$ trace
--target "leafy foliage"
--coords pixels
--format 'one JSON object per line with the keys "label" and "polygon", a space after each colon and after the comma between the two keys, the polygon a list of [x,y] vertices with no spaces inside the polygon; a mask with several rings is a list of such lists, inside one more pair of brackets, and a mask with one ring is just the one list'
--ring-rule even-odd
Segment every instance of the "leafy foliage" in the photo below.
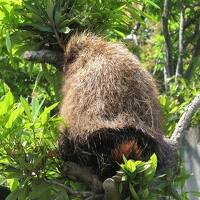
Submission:
{"label": "leafy foliage", "polygon": [[151,159],[147,162],[137,161],[127,160],[124,157],[124,164],[121,164],[121,171],[117,172],[122,175],[122,181],[119,186],[121,193],[126,185],[129,189],[129,198],[138,200],[141,199],[152,199],[156,197],[155,194],[151,193],[150,192],[149,188],[153,180],[153,178],[155,174],[157,166],[157,158],[155,154],[150,158]]}
{"label": "leafy foliage", "polygon": [[[167,123],[165,125],[165,132],[169,134],[169,136],[171,135],[174,129],[176,124],[180,118],[181,114],[183,114],[185,106],[189,104],[191,101],[191,99],[199,93],[200,85],[188,81],[180,78],[179,80],[179,84],[173,82],[173,78],[171,81],[168,92],[160,96],[160,102],[163,108],[164,114],[165,119],[167,119]],[[190,123],[194,126],[199,123],[200,119],[200,112],[197,112],[193,117],[192,123]]]}
{"label": "leafy foliage", "polygon": [[[99,33],[108,37],[115,37],[122,38],[131,31],[133,23],[133,17],[140,21],[141,21],[142,12],[138,9],[134,8],[132,1],[98,0],[91,0],[87,1],[75,0],[77,1],[69,0],[68,1],[60,0],[36,1],[24,0],[20,6],[15,6],[15,13],[20,14],[20,18],[14,27],[19,30],[25,30],[18,32],[20,36],[25,36],[22,38],[24,45],[32,44],[32,48],[42,48],[46,47],[57,48],[62,48],[70,36],[72,34],[78,31],[88,30],[94,32]],[[13,26],[13,23],[9,24]]]}
{"label": "leafy foliage", "polygon": [[51,184],[44,181],[58,176],[58,168],[59,164],[56,158],[56,143],[58,131],[57,127],[60,120],[57,116],[50,116],[50,112],[59,104],[57,103],[47,107],[43,107],[44,99],[40,101],[36,98],[31,99],[30,104],[26,99],[21,96],[19,101],[16,102],[11,92],[5,84],[1,84],[1,89],[6,90],[5,95],[2,96],[0,103],[1,107],[0,116],[0,128],[1,132],[0,137],[0,166],[2,173],[0,175],[7,179],[7,184],[13,192],[7,199],[34,199],[39,196],[42,199],[49,198],[46,196],[49,190],[49,195],[57,195],[56,191],[53,190],[54,186]]}
{"label": "leafy foliage", "polygon": [[198,192],[184,192],[184,186],[186,181],[191,175],[182,167],[180,168],[181,172],[177,177],[173,177],[169,178],[166,174],[160,175],[156,175],[157,163],[157,158],[154,153],[147,162],[128,160],[124,157],[124,164],[121,164],[121,170],[117,172],[117,176],[121,177],[121,181],[119,187],[120,192],[124,195],[123,199],[129,200],[133,199],[134,200],[141,200],[139,199],[147,200],[151,199],[152,200],[156,200],[160,198],[169,198],[173,200],[189,200],[188,193],[192,193],[195,196],[199,197],[200,193]]}

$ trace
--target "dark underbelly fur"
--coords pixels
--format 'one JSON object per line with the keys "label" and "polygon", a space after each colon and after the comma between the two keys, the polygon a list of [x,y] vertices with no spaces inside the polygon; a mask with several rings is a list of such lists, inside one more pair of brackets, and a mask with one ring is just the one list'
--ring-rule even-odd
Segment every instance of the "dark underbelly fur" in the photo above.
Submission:
{"label": "dark underbelly fur", "polygon": [[[123,162],[122,155],[124,153],[127,159],[140,160],[147,161],[153,153],[159,154],[159,150],[157,141],[144,134],[141,130],[137,130],[134,128],[125,128],[120,130],[106,129],[101,129],[95,132],[87,138],[87,142],[81,142],[77,139],[76,141],[69,140],[63,133],[60,137],[58,145],[59,147],[59,154],[61,158],[66,161],[71,161],[80,164],[81,166],[90,167],[93,171],[93,173],[98,175],[102,179],[113,176],[119,168],[119,163]],[[133,148],[127,150],[126,146],[130,143],[129,148]],[[121,149],[119,148],[125,148],[125,150]],[[157,155],[158,159],[159,161],[159,155]]]}

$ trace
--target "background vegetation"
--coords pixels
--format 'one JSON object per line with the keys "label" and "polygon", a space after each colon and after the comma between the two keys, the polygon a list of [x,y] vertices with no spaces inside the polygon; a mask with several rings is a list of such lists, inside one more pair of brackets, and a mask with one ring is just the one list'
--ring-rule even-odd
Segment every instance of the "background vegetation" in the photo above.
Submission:
{"label": "background vegetation", "polygon": [[[57,106],[60,100],[59,91],[61,80],[61,72],[51,65],[26,62],[23,57],[23,53],[27,50],[49,49],[62,52],[64,45],[74,32],[86,30],[91,31],[112,41],[122,41],[130,50],[137,55],[143,64],[156,78],[160,89],[160,99],[166,124],[164,128],[166,135],[170,135],[174,129],[175,125],[183,111],[184,106],[190,102],[196,94],[200,93],[200,84],[199,80],[200,70],[200,3],[195,0],[178,0],[174,1],[166,0],[89,0],[85,1],[79,0],[39,0],[35,1],[27,0],[0,0],[0,7],[0,172],[0,184],[8,186],[12,192],[8,199],[82,199],[83,197],[77,198],[71,197],[64,186],[68,186],[73,189],[85,189],[83,185],[62,177],[59,170],[61,165],[54,152],[56,148],[58,133],[57,127],[61,120],[57,115]],[[147,179],[143,188],[139,188],[136,185],[132,186],[133,180],[139,181],[136,175],[132,177],[129,172],[134,172],[138,166],[149,165],[144,171],[148,173],[148,168],[153,173],[155,166],[137,162],[125,161],[121,168],[125,183],[129,185],[130,194],[125,198],[130,199],[154,199],[151,192],[153,188],[148,188],[148,183],[152,179]],[[188,199],[186,191],[176,195],[169,188],[170,184],[181,190],[188,175],[181,166],[180,174],[173,182],[160,187],[156,194],[162,196],[171,196],[176,199]],[[193,117],[192,126],[200,122],[200,112]],[[146,196],[141,197],[141,191],[145,191]],[[151,162],[156,163],[155,159]]]}

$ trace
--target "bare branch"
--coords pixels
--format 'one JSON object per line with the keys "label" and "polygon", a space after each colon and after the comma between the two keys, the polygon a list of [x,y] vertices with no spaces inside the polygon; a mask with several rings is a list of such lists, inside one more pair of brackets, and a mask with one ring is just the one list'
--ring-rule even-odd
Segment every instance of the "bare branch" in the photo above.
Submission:
{"label": "bare branch", "polygon": [[91,188],[91,192],[85,191],[84,192],[78,191],[74,191],[69,188],[64,186],[66,190],[70,194],[73,196],[80,196],[84,197],[88,196],[87,200],[101,199],[110,200],[120,200],[120,194],[118,190],[118,183],[113,178],[109,178],[104,181],[102,185],[102,183],[103,182],[99,181],[98,177],[90,172],[88,168],[84,168],[79,166],[78,164],[70,162],[66,162],[61,170],[64,175],[68,177],[74,177],[83,182],[90,188]]}
{"label": "bare branch", "polygon": [[[50,180],[45,180],[46,183],[53,184],[63,188],[65,191],[66,189],[67,194],[71,196],[76,197],[88,198],[92,197],[93,200],[99,199],[102,199],[103,195],[104,194],[95,194],[94,192],[90,191],[76,191],[71,189],[71,188],[64,184],[60,183],[56,181]],[[101,198],[100,197],[101,195]]]}
{"label": "bare branch", "polygon": [[174,69],[173,65],[172,50],[171,38],[170,36],[168,24],[169,19],[170,9],[171,0],[165,0],[164,3],[162,18],[162,25],[163,33],[165,41],[165,68],[166,78],[169,78],[173,73],[173,69]]}
{"label": "bare branch", "polygon": [[191,121],[193,114],[198,110],[196,109],[200,108],[200,94],[196,96],[190,104],[186,107],[185,112],[184,112],[176,126],[176,127],[170,139],[172,141],[176,144],[177,148],[179,148],[181,144],[183,136],[183,132],[187,129],[188,125]]}
{"label": "bare branch", "polygon": [[62,52],[58,51],[45,50],[41,50],[39,51],[26,51],[24,54],[24,59],[30,61],[32,61],[38,63],[48,63],[53,65],[60,70],[62,70],[62,67],[64,63],[64,54]]}
{"label": "bare branch", "polygon": [[103,190],[102,183],[98,178],[98,177],[90,172],[89,169],[81,167],[78,164],[70,162],[66,162],[63,167],[62,170],[62,172],[65,176],[70,177],[74,177],[83,182],[95,192],[102,192]]}
{"label": "bare branch", "polygon": [[120,200],[120,194],[118,188],[118,186],[115,180],[111,178],[106,179],[103,183],[103,187],[105,192],[105,199],[108,200]]}
{"label": "bare branch", "polygon": [[185,9],[183,5],[180,13],[180,19],[179,34],[179,52],[177,64],[176,69],[176,73],[175,78],[177,82],[178,75],[179,77],[182,73],[183,63],[183,58],[184,50],[183,43],[184,27],[184,15]]}

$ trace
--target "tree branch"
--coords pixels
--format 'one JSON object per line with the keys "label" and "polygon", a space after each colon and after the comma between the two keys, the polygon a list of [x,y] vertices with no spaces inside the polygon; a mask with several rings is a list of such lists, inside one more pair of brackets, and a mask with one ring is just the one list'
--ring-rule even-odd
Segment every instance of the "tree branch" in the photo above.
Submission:
{"label": "tree branch", "polygon": [[105,199],[108,200],[120,200],[120,194],[118,189],[118,185],[116,181],[114,179],[110,178],[107,179],[103,182],[103,186],[105,194]]}
{"label": "tree branch", "polygon": [[41,50],[37,51],[26,51],[24,54],[24,59],[28,61],[32,61],[38,63],[46,63],[54,65],[57,68],[61,71],[62,71],[62,67],[64,63],[64,55],[63,53],[59,51],[45,50]]}
{"label": "tree branch", "polygon": [[171,38],[170,36],[168,24],[170,9],[171,0],[165,0],[164,3],[162,18],[162,25],[163,33],[165,41],[165,66],[166,78],[169,78],[173,73],[173,66],[172,49]]}
{"label": "tree branch", "polygon": [[189,122],[190,124],[193,115],[200,107],[200,95],[199,93],[187,107],[186,106],[185,112],[184,112],[176,126],[176,127],[170,139],[172,143],[173,142],[174,142],[178,150],[179,146],[180,147],[182,140],[184,134],[182,133],[187,129]]}
{"label": "tree branch", "polygon": [[99,193],[100,191],[100,194],[103,190],[102,183],[98,178],[98,177],[90,172],[89,169],[81,167],[77,164],[72,162],[65,162],[62,168],[61,172],[62,172],[64,176],[70,177],[74,177],[81,181],[82,182],[84,182],[88,187],[92,189],[92,191]]}
{"label": "tree branch", "polygon": [[74,197],[87,198],[93,197],[91,198],[94,200],[98,200],[102,199],[103,195],[104,194],[95,194],[94,192],[90,191],[76,191],[72,189],[66,185],[58,182],[57,181],[49,180],[45,180],[46,183],[53,184],[58,186],[61,187],[66,190],[67,194]]}
{"label": "tree branch", "polygon": [[88,168],[84,168],[79,166],[78,164],[70,162],[65,162],[61,170],[61,171],[64,175],[65,176],[70,177],[74,177],[83,182],[91,189],[91,192],[85,191],[72,191],[69,187],[65,186],[66,191],[73,196],[80,196],[84,197],[88,196],[87,200],[101,199],[110,200],[120,200],[120,194],[118,190],[118,185],[116,181],[114,179],[110,178],[106,179],[103,183],[99,181],[98,177],[90,172]]}
{"label": "tree branch", "polygon": [[184,50],[183,43],[184,27],[184,15],[185,9],[183,5],[182,4],[182,8],[180,14],[180,20],[179,35],[179,52],[177,64],[176,69],[175,79],[177,83],[177,80],[178,76],[182,75],[183,62],[183,58]]}

